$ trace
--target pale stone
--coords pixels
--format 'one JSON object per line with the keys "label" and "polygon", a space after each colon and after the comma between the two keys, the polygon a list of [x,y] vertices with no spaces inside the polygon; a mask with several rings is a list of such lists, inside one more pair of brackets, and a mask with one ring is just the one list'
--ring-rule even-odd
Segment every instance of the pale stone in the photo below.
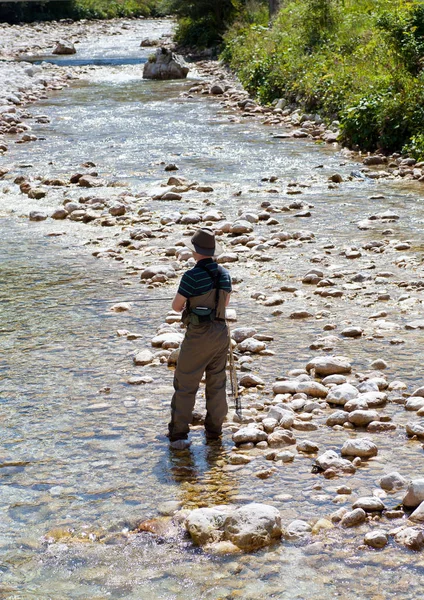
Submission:
{"label": "pale stone", "polygon": [[421,550],[424,545],[424,534],[422,529],[415,528],[411,527],[408,527],[395,534],[395,541],[400,544],[412,550]]}
{"label": "pale stone", "polygon": [[328,392],[328,388],[321,384],[317,382],[313,381],[302,381],[298,384],[297,391],[299,393],[304,393],[310,396],[318,398],[326,398]]}
{"label": "pale stone", "polygon": [[379,497],[371,496],[369,497],[362,497],[357,499],[352,506],[353,509],[362,508],[366,512],[379,512],[384,511],[386,507]]}
{"label": "pale stone", "polygon": [[239,343],[243,341],[248,338],[253,338],[257,332],[257,330],[251,327],[242,327],[240,328],[236,328],[231,331],[231,336],[233,340],[237,343]]}
{"label": "pale stone", "polygon": [[323,357],[317,357],[311,360],[306,366],[307,371],[314,369],[317,376],[325,376],[335,374],[343,374],[351,372],[351,366],[349,362],[346,358],[334,356],[330,357],[325,356]]}
{"label": "pale stone", "polygon": [[268,445],[272,448],[276,448],[288,445],[296,444],[296,440],[294,437],[292,432],[285,430],[276,430],[267,436]]}
{"label": "pale stone", "polygon": [[328,450],[321,455],[317,457],[316,461],[316,465],[321,469],[325,471],[331,468],[335,469],[336,471],[340,470],[344,472],[352,473],[355,472],[355,467],[349,461],[338,456],[336,452],[332,450]]}
{"label": "pale stone", "polygon": [[368,410],[355,410],[349,414],[349,422],[357,426],[367,426],[370,422],[379,420],[379,416],[376,411]]}
{"label": "pale stone", "polygon": [[268,434],[264,431],[254,427],[244,427],[238,431],[233,434],[232,438],[236,445],[247,443],[255,443],[268,440]]}
{"label": "pale stone", "polygon": [[382,476],[379,482],[382,489],[388,491],[398,490],[401,489],[407,485],[407,480],[401,475],[397,472],[393,472]]}
{"label": "pale stone", "polygon": [[415,479],[410,482],[408,486],[406,494],[403,499],[403,505],[411,508],[415,508],[421,504],[424,500],[424,479]]}
{"label": "pale stone", "polygon": [[319,451],[319,446],[313,442],[312,442],[308,440],[303,440],[297,444],[297,450],[301,452],[308,453],[315,453]]}
{"label": "pale stone", "polygon": [[350,400],[356,398],[359,394],[358,389],[348,383],[344,383],[330,390],[326,398],[327,402],[331,404],[344,405]]}
{"label": "pale stone", "polygon": [[286,380],[284,381],[277,381],[273,386],[273,394],[293,394],[297,393],[300,382],[297,380]]}
{"label": "pale stone", "polygon": [[326,423],[327,425],[331,427],[335,425],[342,425],[346,422],[348,421],[349,413],[345,411],[341,410],[336,410],[327,418]]}
{"label": "pale stone", "polygon": [[350,456],[364,458],[369,458],[378,455],[378,449],[376,445],[370,440],[366,438],[359,438],[357,439],[351,439],[346,441],[342,447],[341,452],[342,456]]}
{"label": "pale stone", "polygon": [[245,551],[252,551],[267,546],[277,539],[281,537],[282,532],[281,525],[281,517],[279,512],[275,507],[257,503],[252,503],[243,506],[232,512],[227,517],[224,525],[225,537],[238,547]]}
{"label": "pale stone", "polygon": [[369,546],[373,548],[378,549],[382,548],[386,546],[388,542],[388,535],[383,531],[379,530],[377,531],[373,531],[366,534],[364,538],[364,543]]}
{"label": "pale stone", "polygon": [[145,63],[143,70],[143,78],[159,80],[182,79],[186,78],[189,71],[189,67],[182,57],[174,53],[168,49],[163,47],[157,49],[155,54]]}
{"label": "pale stone", "polygon": [[185,526],[194,543],[201,546],[217,542],[224,539],[224,533],[223,528],[229,507],[224,512],[223,507],[213,507],[211,508],[202,508],[191,511],[186,518]]}
{"label": "pale stone", "polygon": [[409,519],[414,522],[424,523],[424,500],[415,510],[410,516]]}
{"label": "pale stone", "polygon": [[341,522],[342,527],[353,527],[362,524],[366,519],[366,512],[361,508],[356,508],[354,511],[348,512],[342,517]]}
{"label": "pale stone", "polygon": [[406,433],[410,436],[416,436],[420,439],[424,439],[424,419],[423,419],[419,421],[409,422],[407,423],[405,429],[406,429]]}
{"label": "pale stone", "polygon": [[146,349],[139,352],[134,356],[133,361],[135,365],[139,365],[142,366],[149,364],[153,361],[153,355],[150,351]]}
{"label": "pale stone", "polygon": [[260,352],[266,349],[266,344],[252,337],[251,338],[247,338],[238,344],[237,349],[241,352],[250,352],[255,354]]}

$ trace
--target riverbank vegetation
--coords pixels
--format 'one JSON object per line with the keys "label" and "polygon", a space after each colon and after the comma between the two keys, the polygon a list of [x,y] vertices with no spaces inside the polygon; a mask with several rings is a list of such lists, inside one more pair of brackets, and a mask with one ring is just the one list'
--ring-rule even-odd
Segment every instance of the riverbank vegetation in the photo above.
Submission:
{"label": "riverbank vegetation", "polygon": [[222,56],[237,73],[244,86],[262,102],[269,103],[280,98],[309,112],[318,112],[327,119],[340,119],[342,132],[342,142],[350,146],[372,151],[380,148],[386,152],[403,150],[418,159],[424,158],[424,5],[421,1],[407,0],[287,0],[281,3],[280,11],[269,27],[266,2],[249,2],[224,37],[225,46]]}
{"label": "riverbank vegetation", "polygon": [[162,16],[168,12],[168,0],[60,0],[52,2],[45,0],[26,2],[0,2],[0,21],[12,23],[39,21],[67,18],[71,18],[75,20],[84,19],[106,19],[122,17],[137,17]]}

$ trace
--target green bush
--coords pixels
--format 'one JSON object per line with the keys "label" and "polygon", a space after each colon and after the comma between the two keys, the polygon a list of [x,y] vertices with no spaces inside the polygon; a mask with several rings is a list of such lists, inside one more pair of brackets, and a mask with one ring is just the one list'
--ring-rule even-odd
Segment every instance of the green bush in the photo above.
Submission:
{"label": "green bush", "polygon": [[408,144],[403,147],[402,152],[409,155],[410,157],[414,158],[418,161],[424,161],[424,133],[419,133],[412,136]]}
{"label": "green bush", "polygon": [[277,98],[283,98],[308,112],[317,111],[330,121],[337,117],[342,122],[342,141],[349,146],[359,146],[365,150],[400,150],[424,125],[424,77],[421,70],[424,66],[424,3],[416,0],[289,0],[283,4],[277,17],[269,28],[259,19],[239,18],[225,35],[222,57],[235,70],[244,86],[262,102],[271,102]]}

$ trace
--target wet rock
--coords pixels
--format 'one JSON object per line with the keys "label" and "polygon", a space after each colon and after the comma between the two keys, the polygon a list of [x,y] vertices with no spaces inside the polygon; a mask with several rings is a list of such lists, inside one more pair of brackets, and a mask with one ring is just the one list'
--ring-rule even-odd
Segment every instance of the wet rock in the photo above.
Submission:
{"label": "wet rock", "polygon": [[314,381],[302,381],[298,383],[297,390],[298,393],[303,393],[309,396],[317,398],[326,398],[327,394],[328,394],[328,390],[325,386]]}
{"label": "wet rock", "polygon": [[354,338],[361,337],[363,333],[363,330],[359,327],[347,327],[341,331],[341,335],[344,337]]}
{"label": "wet rock", "polygon": [[355,510],[348,512],[342,517],[341,522],[341,526],[348,528],[352,527],[357,526],[365,522],[366,518],[366,512],[361,508],[356,508]]}
{"label": "wet rock", "polygon": [[265,547],[281,537],[282,532],[281,525],[281,517],[279,511],[275,508],[264,504],[252,503],[241,507],[230,513],[227,518],[224,525],[225,537],[238,547],[245,551],[251,551]]}
{"label": "wet rock", "polygon": [[348,418],[349,422],[359,427],[365,427],[373,421],[379,421],[379,416],[376,411],[368,410],[355,410],[350,413]]}
{"label": "wet rock", "polygon": [[273,394],[293,394],[297,393],[298,387],[300,382],[297,380],[288,380],[286,381],[280,381],[276,382],[273,386]]}
{"label": "wet rock", "polygon": [[44,213],[37,211],[31,211],[29,215],[29,220],[32,221],[36,222],[43,221],[47,219],[47,215]]}
{"label": "wet rock", "polygon": [[412,397],[408,399],[405,403],[405,410],[410,411],[417,411],[424,407],[424,398],[420,396],[421,397]]}
{"label": "wet rock", "polygon": [[278,453],[275,457],[275,461],[281,461],[282,463],[286,463],[293,462],[295,456],[296,455],[289,451],[283,451]]}
{"label": "wet rock", "polygon": [[312,528],[310,524],[302,520],[298,519],[291,522],[287,527],[284,532],[284,538],[290,540],[294,541],[302,538],[311,534],[312,532]]}
{"label": "wet rock", "polygon": [[332,427],[335,425],[342,425],[346,422],[347,422],[349,417],[349,413],[347,411],[337,410],[336,410],[327,418],[326,423],[328,426]]}
{"label": "wet rock", "polygon": [[68,214],[69,214],[67,210],[63,208],[58,208],[52,213],[51,218],[55,220],[62,220],[67,218]]}
{"label": "wet rock", "polygon": [[255,336],[257,332],[257,330],[251,327],[242,327],[240,328],[236,328],[231,331],[231,335],[232,339],[234,339],[236,343],[239,343],[243,341],[248,338],[251,338]]}
{"label": "wet rock", "polygon": [[139,352],[134,356],[133,361],[135,365],[139,366],[143,366],[149,364],[153,361],[154,358],[153,353],[146,349]]}
{"label": "wet rock", "polygon": [[415,508],[419,506],[424,500],[424,479],[415,479],[410,482],[408,486],[407,491],[402,501],[403,505],[409,508]]}
{"label": "wet rock", "polygon": [[161,347],[165,349],[171,348],[175,348],[179,347],[184,337],[184,334],[176,332],[166,332],[168,333],[163,333],[156,336],[152,339],[151,343],[153,347]]}
{"label": "wet rock", "polygon": [[287,445],[292,445],[296,443],[296,440],[292,432],[287,430],[282,430],[278,429],[272,433],[267,436],[267,441],[270,448],[276,448],[283,447]]}
{"label": "wet rock", "polygon": [[334,404],[344,406],[347,402],[357,398],[359,394],[358,389],[348,383],[344,383],[330,390],[328,394],[326,399],[329,404]]}
{"label": "wet rock", "polygon": [[82,175],[82,176],[78,178],[78,185],[82,187],[91,188],[96,187],[100,187],[104,185],[104,182],[96,177],[91,175]]}
{"label": "wet rock", "polygon": [[423,501],[410,516],[409,519],[414,522],[424,523],[424,501]]}
{"label": "wet rock", "polygon": [[399,490],[403,488],[407,485],[407,480],[401,475],[397,472],[392,472],[387,474],[380,478],[379,483],[380,487],[384,490],[389,491],[394,491]]}
{"label": "wet rock", "polygon": [[225,93],[225,86],[219,83],[213,83],[209,89],[209,94],[214,95],[221,95]]}
{"label": "wet rock", "polygon": [[52,52],[52,54],[61,55],[71,55],[76,53],[76,49],[73,43],[67,40],[59,40],[56,45]]}
{"label": "wet rock", "polygon": [[232,438],[235,444],[238,445],[247,443],[251,442],[251,443],[255,444],[261,441],[268,441],[268,434],[264,431],[253,426],[249,426],[242,428],[238,431],[233,434]]}
{"label": "wet rock", "polygon": [[388,366],[387,362],[381,359],[376,359],[378,360],[373,361],[370,366],[372,369],[381,370],[388,368]]}
{"label": "wet rock", "polygon": [[237,345],[237,349],[241,352],[249,352],[255,354],[259,353],[266,349],[266,345],[265,343],[254,338],[246,338],[241,342]]}
{"label": "wet rock", "polygon": [[336,473],[339,471],[347,473],[355,473],[355,468],[351,462],[338,456],[336,452],[332,450],[328,450],[318,457],[317,458],[315,463],[318,468],[326,472],[329,469],[334,469]]}
{"label": "wet rock", "polygon": [[130,311],[132,308],[132,304],[128,302],[120,302],[122,303],[113,304],[115,305],[111,306],[109,310],[112,312],[118,313]]}
{"label": "wet rock", "polygon": [[248,464],[254,459],[251,457],[247,456],[243,454],[231,454],[228,459],[229,464],[236,465],[243,465]]}
{"label": "wet rock", "polygon": [[298,443],[296,447],[299,452],[310,453],[315,453],[319,451],[319,446],[315,443],[308,440],[302,440],[302,441]]}
{"label": "wet rock", "polygon": [[175,269],[169,265],[163,264],[158,265],[152,265],[143,270],[140,276],[141,279],[150,279],[158,275],[164,275],[168,278],[172,278],[176,277]]}
{"label": "wet rock", "polygon": [[299,310],[292,312],[289,316],[289,318],[294,320],[299,319],[304,319],[313,317],[313,314],[306,310]]}
{"label": "wet rock", "polygon": [[406,425],[406,432],[408,436],[415,436],[420,439],[424,439],[424,419],[419,421],[409,422]]}
{"label": "wet rock", "polygon": [[376,530],[378,531],[373,531],[366,534],[364,538],[364,542],[366,545],[376,549],[380,549],[386,546],[388,542],[388,538],[387,533],[381,530]]}
{"label": "wet rock", "polygon": [[343,357],[339,357],[335,356],[331,357],[324,356],[326,357],[317,357],[311,360],[306,366],[307,371],[314,369],[317,376],[324,376],[336,374],[341,374],[350,373],[352,368],[348,360]]}
{"label": "wet rock", "polygon": [[252,374],[246,374],[240,378],[239,384],[244,387],[247,388],[259,386],[264,386],[265,384],[264,380],[257,376]]}
{"label": "wet rock", "polygon": [[396,533],[394,537],[395,541],[399,544],[404,546],[409,549],[418,551],[422,549],[424,545],[424,534],[422,529],[411,527],[407,527]]}
{"label": "wet rock", "polygon": [[218,507],[196,509],[190,512],[186,519],[185,524],[187,530],[195,544],[201,546],[213,543],[218,542],[224,539],[224,523],[230,507],[216,506]]}
{"label": "wet rock", "polygon": [[155,54],[151,56],[144,66],[143,73],[143,78],[148,79],[162,80],[179,79],[185,79],[190,69],[182,57],[174,53],[166,48],[162,47],[157,49]]}
{"label": "wet rock", "polygon": [[384,504],[381,499],[373,496],[369,497],[364,497],[358,498],[352,506],[353,509],[362,508],[366,512],[382,512],[386,508]]}
{"label": "wet rock", "polygon": [[343,446],[341,450],[342,456],[347,456],[364,458],[368,458],[378,455],[378,450],[376,444],[370,440],[366,438],[360,438],[356,439],[351,439],[346,441]]}

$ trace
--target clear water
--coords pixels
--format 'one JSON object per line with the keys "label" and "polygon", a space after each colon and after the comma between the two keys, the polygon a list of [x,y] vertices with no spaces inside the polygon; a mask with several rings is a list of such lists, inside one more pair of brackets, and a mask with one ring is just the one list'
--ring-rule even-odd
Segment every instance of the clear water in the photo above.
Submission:
{"label": "clear water", "polygon": [[[91,256],[93,236],[99,247],[115,242],[115,228],[98,230],[76,223],[32,223],[20,216],[33,208],[54,208],[62,192],[53,192],[43,201],[27,201],[13,185],[3,184],[12,189],[0,197],[1,402],[0,407],[0,596],[12,599],[82,598],[175,599],[261,598],[302,599],[351,598],[366,599],[395,598],[417,599],[424,566],[422,554],[409,553],[391,545],[381,552],[358,549],[366,530],[334,531],[316,538],[324,544],[316,548],[284,542],[271,549],[246,556],[212,557],[193,548],[187,540],[139,534],[123,540],[116,534],[140,520],[157,517],[159,502],[178,499],[186,508],[232,502],[264,501],[280,508],[284,522],[327,516],[339,506],[332,502],[338,487],[347,482],[359,495],[371,495],[381,474],[394,469],[413,477],[421,470],[422,450],[417,442],[406,442],[403,430],[378,436],[379,455],[350,478],[328,481],[310,475],[312,458],[299,457],[262,482],[253,473],[269,464],[261,457],[243,468],[226,467],[226,456],[233,446],[227,434],[221,450],[205,446],[200,431],[194,431],[192,450],[184,456],[170,456],[165,439],[173,372],[163,366],[134,369],[131,358],[136,349],[146,347],[168,310],[173,287],[151,290],[141,287],[119,262],[97,260]],[[364,217],[389,208],[401,215],[400,222],[389,225],[398,239],[411,239],[418,261],[408,272],[394,265],[394,254],[379,259],[377,270],[392,269],[397,279],[422,276],[420,245],[423,216],[421,188],[354,180],[333,191],[327,188],[327,176],[336,171],[345,177],[359,166],[331,149],[303,141],[273,139],[271,129],[252,121],[232,122],[232,114],[216,102],[197,97],[187,101],[178,97],[196,81],[154,82],[142,81],[142,63],[151,51],[134,47],[137,41],[153,32],[165,33],[170,23],[144,21],[136,24],[137,32],[80,44],[76,58],[57,59],[70,66],[90,65],[87,81],[76,83],[37,105],[36,110],[51,117],[51,124],[33,126],[38,142],[14,146],[0,161],[23,173],[44,174],[70,174],[88,159],[96,163],[100,175],[120,180],[137,194],[164,180],[163,163],[177,162],[180,175],[214,185],[213,202],[232,220],[245,207],[256,210],[265,198],[277,204],[300,198],[314,205],[311,219],[296,219],[288,212],[275,215],[287,230],[306,228],[316,232],[316,243],[289,247],[273,263],[240,262],[231,271],[242,279],[233,298],[242,325],[252,323],[262,332],[274,334],[274,356],[257,359],[254,369],[269,383],[292,368],[302,367],[314,354],[308,347],[325,322],[349,320],[367,325],[369,315],[384,307],[401,327],[410,315],[400,313],[397,301],[403,290],[390,286],[392,301],[364,306],[353,301],[339,304],[313,296],[303,299],[288,295],[280,318],[249,298],[252,291],[297,282],[329,239],[336,245],[325,268],[356,268],[338,253],[344,245],[383,238],[388,225],[379,224],[374,231],[360,232],[355,223]],[[401,331],[405,344],[393,347],[389,337],[339,341],[336,353],[349,355],[357,370],[366,369],[371,361],[383,355],[390,365],[389,379],[403,378],[411,387],[421,383],[421,348],[423,333]],[[325,426],[312,435],[321,448],[341,448],[347,432],[329,432]],[[306,303],[316,311],[329,310],[329,318],[295,322],[285,317]],[[116,314],[108,310],[114,300],[142,299],[131,312]],[[301,196],[285,196],[287,182],[316,180]],[[138,387],[127,385],[130,375],[143,373],[152,377],[152,382]],[[405,423],[404,410],[392,403],[384,411]],[[59,528],[58,543],[47,545],[42,541],[45,534]],[[121,328],[143,336],[132,342],[115,334]],[[159,213],[173,207],[171,202],[148,206]],[[277,184],[261,182],[262,176],[278,175]],[[369,200],[377,192],[384,192],[385,200]],[[388,506],[396,506],[399,496],[386,499]],[[257,226],[258,233],[267,233],[266,225]],[[162,246],[164,240],[154,239],[152,245]],[[276,186],[279,196],[266,192]],[[299,431],[297,439],[312,437]],[[69,527],[74,538],[62,534]]]}

